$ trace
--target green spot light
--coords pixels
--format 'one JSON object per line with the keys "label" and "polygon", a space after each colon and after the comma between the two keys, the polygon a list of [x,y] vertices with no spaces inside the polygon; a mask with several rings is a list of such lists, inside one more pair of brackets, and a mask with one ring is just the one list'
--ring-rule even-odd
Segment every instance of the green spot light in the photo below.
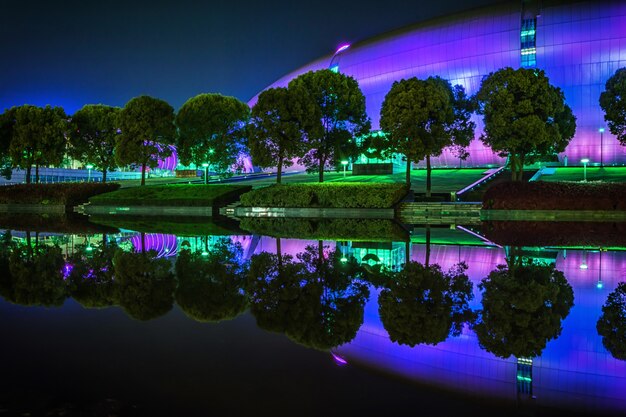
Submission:
{"label": "green spot light", "polygon": [[203,251],[201,254],[201,255],[206,257],[207,256],[210,254],[206,251]]}
{"label": "green spot light", "polygon": [[348,165],[349,162],[346,160],[342,160],[341,163],[343,165]]}
{"label": "green spot light", "polygon": [[344,256],[340,258],[340,261],[343,263],[345,263],[349,260]]}
{"label": "green spot light", "polygon": [[87,167],[85,168],[89,169],[93,169],[94,166],[90,164],[89,164],[85,166]]}
{"label": "green spot light", "polygon": [[585,164],[589,163],[589,159],[585,158],[583,159],[581,159],[581,163]]}
{"label": "green spot light", "polygon": [[91,246],[87,246],[86,249],[86,251],[90,252],[94,250],[93,249]]}
{"label": "green spot light", "polygon": [[202,163],[202,166],[206,168],[207,167],[210,165],[207,163]]}
{"label": "green spot light", "polygon": [[210,149],[209,150],[209,154],[214,154],[215,150],[212,148]]}

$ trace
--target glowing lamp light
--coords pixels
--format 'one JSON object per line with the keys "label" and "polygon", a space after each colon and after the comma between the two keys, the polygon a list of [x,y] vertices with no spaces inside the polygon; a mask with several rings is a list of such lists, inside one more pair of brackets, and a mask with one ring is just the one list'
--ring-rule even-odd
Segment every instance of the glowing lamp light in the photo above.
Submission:
{"label": "glowing lamp light", "polygon": [[350,47],[352,45],[348,44],[343,44],[339,46],[335,53],[336,54],[340,53],[340,52],[344,51]]}
{"label": "glowing lamp light", "polygon": [[599,128],[599,132],[602,133],[604,133],[605,129],[603,128]]}
{"label": "glowing lamp light", "polygon": [[583,158],[585,159],[581,159],[581,163],[585,164],[589,163],[590,160],[587,158]]}
{"label": "glowing lamp light", "polygon": [[203,163],[202,166],[206,168],[207,167],[210,165],[207,163]]}
{"label": "glowing lamp light", "polygon": [[581,163],[583,163],[584,169],[584,177],[583,181],[585,181],[586,183],[587,177],[586,171],[587,167],[587,163],[588,164],[590,160],[587,158],[583,158],[582,160],[581,158]]}
{"label": "glowing lamp light", "polygon": [[596,284],[597,289],[602,289],[603,287],[603,285],[602,281],[598,281],[597,286]]}
{"label": "glowing lamp light", "polygon": [[343,166],[343,176],[345,179],[346,175],[346,168],[349,162],[350,161],[344,160],[342,160],[341,163]]}
{"label": "glowing lamp light", "polygon": [[579,268],[582,270],[586,270],[588,269],[588,265],[586,263],[582,263]]}
{"label": "glowing lamp light", "polygon": [[85,166],[87,167],[85,168],[89,169],[93,169],[94,166],[90,164]]}
{"label": "glowing lamp light", "polygon": [[340,261],[343,263],[345,263],[349,260],[344,256],[340,258]]}
{"label": "glowing lamp light", "polygon": [[206,251],[204,251],[200,254],[205,257],[209,255],[210,254]]}

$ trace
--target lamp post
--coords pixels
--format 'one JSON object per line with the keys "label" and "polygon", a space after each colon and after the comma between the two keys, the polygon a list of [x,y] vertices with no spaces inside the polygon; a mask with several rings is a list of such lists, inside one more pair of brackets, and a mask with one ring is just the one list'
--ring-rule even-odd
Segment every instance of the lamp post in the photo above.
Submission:
{"label": "lamp post", "polygon": [[349,161],[346,160],[342,160],[341,163],[343,166],[343,176],[344,180],[346,176],[346,168],[349,162]]}
{"label": "lamp post", "polygon": [[605,129],[604,128],[600,128],[599,130],[601,139],[601,158],[600,165],[602,169],[604,167],[603,162],[603,134]]}
{"label": "lamp post", "polygon": [[93,165],[89,164],[85,166],[88,170],[88,182],[90,182],[91,176],[91,170],[93,169]]}
{"label": "lamp post", "polygon": [[203,163],[202,165],[204,168],[204,183],[205,185],[208,184],[208,170],[209,164],[207,163]]}
{"label": "lamp post", "polygon": [[587,180],[587,176],[586,172],[587,164],[589,163],[589,159],[587,158],[583,158],[585,159],[581,159],[581,163],[583,163],[584,169],[584,182],[588,181]]}

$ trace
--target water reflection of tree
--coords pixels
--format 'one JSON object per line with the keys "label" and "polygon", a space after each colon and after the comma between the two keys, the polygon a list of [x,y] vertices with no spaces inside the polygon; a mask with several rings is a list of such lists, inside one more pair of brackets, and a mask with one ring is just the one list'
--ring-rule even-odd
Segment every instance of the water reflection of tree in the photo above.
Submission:
{"label": "water reflection of tree", "polygon": [[115,304],[115,280],[113,262],[113,257],[118,249],[116,245],[107,242],[107,238],[104,234],[100,245],[88,245],[77,247],[66,263],[69,270],[70,293],[72,297],[86,308],[104,308]]}
{"label": "water reflection of tree", "polygon": [[67,297],[67,287],[63,276],[64,261],[61,249],[57,246],[40,245],[36,234],[35,242],[32,242],[30,233],[27,232],[27,244],[12,242],[10,234],[6,234],[2,239],[2,245],[0,266],[2,275],[0,289],[4,298],[16,304],[38,306],[61,306]]}
{"label": "water reflection of tree", "polygon": [[292,256],[263,253],[252,257],[248,285],[248,290],[252,312],[260,328],[283,333],[298,343],[321,350],[327,350],[352,340],[363,322],[363,308],[369,293],[368,287],[360,281],[361,272],[354,258],[342,263],[340,254],[335,251],[326,252],[321,241],[317,248],[310,246],[294,260]]}
{"label": "water reflection of tree", "polygon": [[171,270],[171,265],[168,260],[156,257],[156,252],[150,251],[139,253],[127,252],[119,250],[114,254],[113,262],[117,284],[115,288],[116,299],[130,317],[140,320],[150,320],[166,314],[172,308],[174,299],[173,294],[176,284],[174,274]]}
{"label": "water reflection of tree", "polygon": [[603,346],[617,359],[626,360],[626,283],[623,282],[618,284],[617,288],[609,294],[606,302],[602,308],[602,314],[597,323],[596,327],[599,334],[602,338]]}
{"label": "water reflection of tree", "polygon": [[383,289],[379,296],[379,313],[384,326],[393,342],[413,346],[424,343],[434,345],[443,341],[450,335],[460,335],[464,323],[472,320],[473,314],[468,304],[472,297],[472,284],[465,273],[467,266],[463,263],[457,265],[447,272],[443,272],[438,264],[427,266],[411,261],[406,264],[403,270],[396,272],[388,271],[387,288]]}
{"label": "water reflection of tree", "polygon": [[525,358],[539,356],[549,341],[558,337],[561,331],[561,322],[569,313],[574,301],[573,291],[562,272],[555,269],[554,265],[543,265],[519,256],[512,250],[507,261],[508,265],[500,265],[485,278],[479,286],[483,291],[482,310],[475,328],[481,347],[499,357],[506,358],[512,355]]}
{"label": "water reflection of tree", "polygon": [[232,243],[225,239],[216,243],[208,254],[202,255],[202,252],[192,252],[188,250],[182,250],[179,254],[175,266],[178,283],[175,295],[176,301],[181,308],[187,315],[195,320],[205,322],[215,322],[232,319],[247,309],[247,299],[244,289],[247,273],[246,265],[241,261],[242,251],[241,245]]}

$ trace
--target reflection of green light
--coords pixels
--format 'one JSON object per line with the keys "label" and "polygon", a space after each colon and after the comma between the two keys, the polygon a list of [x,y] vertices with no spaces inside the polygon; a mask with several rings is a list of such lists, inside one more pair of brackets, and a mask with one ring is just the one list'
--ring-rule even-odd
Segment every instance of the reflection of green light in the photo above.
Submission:
{"label": "reflection of green light", "polygon": [[528,377],[523,377],[525,376],[518,375],[517,378],[518,381],[531,382],[532,382],[532,378]]}
{"label": "reflection of green light", "polygon": [[343,258],[340,258],[340,261],[344,263],[348,261],[349,260],[345,257],[341,257]]}
{"label": "reflection of green light", "polygon": [[211,148],[210,150],[209,148],[209,154],[214,154],[215,150]]}
{"label": "reflection of green light", "polygon": [[86,251],[92,252],[91,251],[94,249],[90,246],[87,246]]}
{"label": "reflection of green light", "polygon": [[207,256],[210,254],[206,251],[203,251],[201,255],[203,256]]}

